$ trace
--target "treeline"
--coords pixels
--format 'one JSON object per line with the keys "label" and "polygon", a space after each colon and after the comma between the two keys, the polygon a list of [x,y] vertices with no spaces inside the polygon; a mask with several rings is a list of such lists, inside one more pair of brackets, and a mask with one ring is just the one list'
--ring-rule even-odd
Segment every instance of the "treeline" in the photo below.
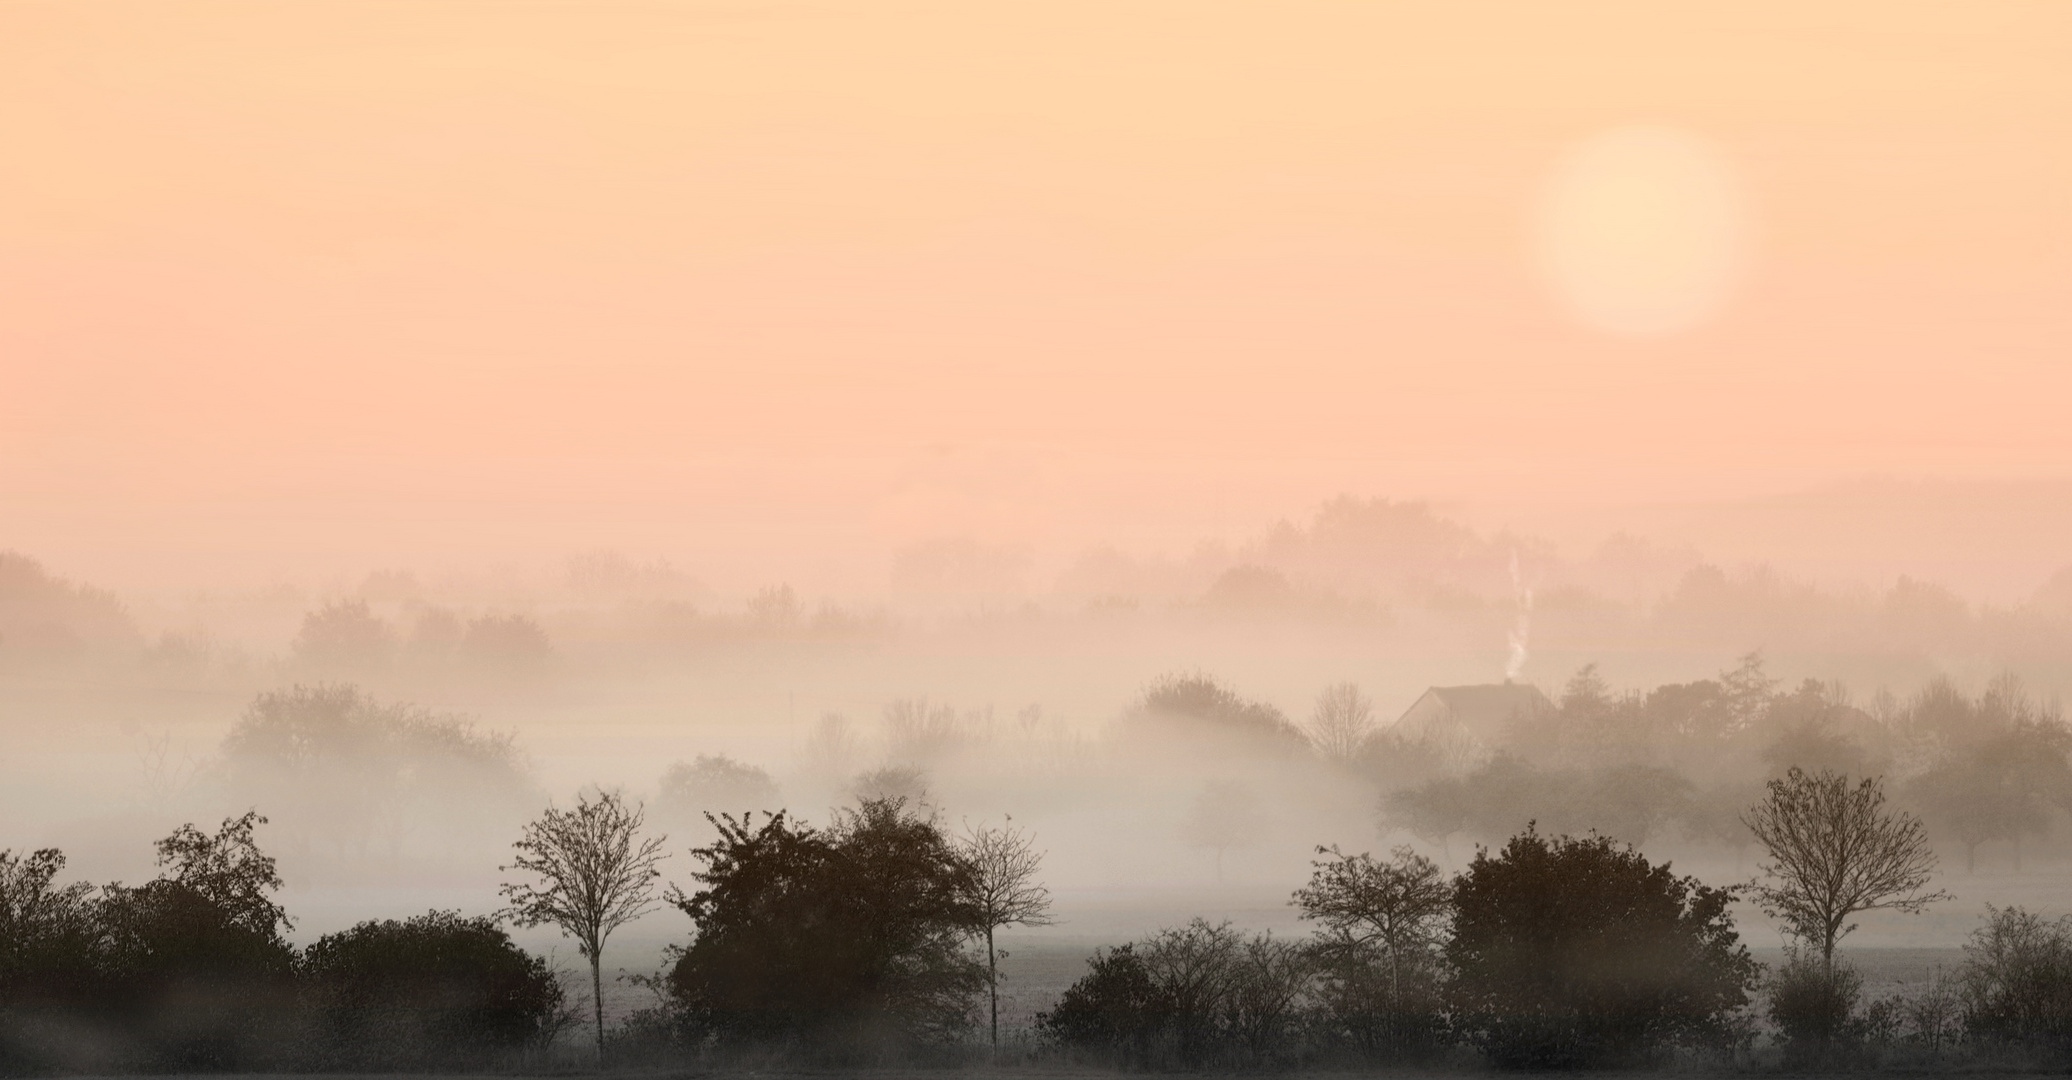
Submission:
{"label": "treeline", "polygon": [[251,812],[208,834],[188,824],[157,843],[159,877],[140,886],[57,884],[65,857],[51,848],[22,855],[0,850],[0,1069],[11,1072],[105,1072],[281,1069],[343,1071],[482,1066],[513,1061],[550,1044],[573,1018],[555,971],[517,947],[495,919],[435,911],[409,920],[367,921],[298,950],[287,939],[291,919],[272,896],[282,886],[272,858],[259,849],[253,832],[265,819]]}
{"label": "treeline", "polygon": [[[139,887],[58,882],[66,860],[59,851],[0,852],[0,1072],[361,1071],[503,1068],[538,1058],[576,1025],[590,1021],[599,1059],[637,1062],[777,1053],[808,1062],[855,1064],[962,1059],[985,1016],[998,1042],[998,929],[1047,924],[1049,900],[1029,836],[1015,827],[973,827],[953,837],[935,814],[896,798],[865,799],[818,828],[776,811],[760,821],[716,817],[717,840],[698,849],[697,889],[657,891],[663,837],[646,835],[640,807],[601,791],[534,819],[515,844],[503,911],[475,918],[438,910],[406,921],[366,921],[297,950],[288,913],[272,898],[283,883],[254,835],[265,819],[249,812],[209,835],[188,824],[157,843],[159,877]],[[688,916],[696,932],[656,973],[633,978],[656,993],[657,1004],[606,1032],[601,952],[613,931],[652,910],[659,899]],[[591,975],[588,1009],[570,999],[556,970],[513,944],[504,923],[549,926],[574,939]]]}
{"label": "treeline", "polygon": [[1492,741],[1465,747],[1410,740],[1388,730],[1370,733],[1342,757],[1383,787],[1382,820],[1435,844],[1500,840],[1534,821],[1556,832],[1597,830],[1640,845],[1666,839],[1745,851],[1751,839],[1738,817],[1769,779],[1792,767],[1886,777],[1893,798],[1923,818],[1936,842],[1961,853],[1968,872],[1983,845],[2002,844],[2018,870],[2024,841],[2046,838],[2072,809],[2072,734],[2056,705],[2037,702],[2011,677],[2001,677],[1973,696],[1940,677],[1904,699],[1883,693],[1859,703],[1839,684],[1809,680],[1787,690],[1765,675],[1761,655],[1752,654],[1718,678],[1624,693],[1611,689],[1592,665],[1578,672],[1552,707],[1517,712]]}

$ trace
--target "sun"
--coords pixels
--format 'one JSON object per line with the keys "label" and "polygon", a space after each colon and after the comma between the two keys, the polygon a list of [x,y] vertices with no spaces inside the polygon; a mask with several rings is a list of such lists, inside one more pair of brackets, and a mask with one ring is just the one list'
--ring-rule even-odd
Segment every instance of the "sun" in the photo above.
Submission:
{"label": "sun", "polygon": [[1691,328],[1717,312],[1730,296],[1745,262],[1748,230],[1745,203],[1726,158],[1698,136],[1665,127],[1624,127],[1603,132],[1578,144],[1558,164],[1545,190],[1537,214],[1537,253],[1542,270],[1565,307],[1585,324],[1611,334],[1633,337],[1659,337]]}

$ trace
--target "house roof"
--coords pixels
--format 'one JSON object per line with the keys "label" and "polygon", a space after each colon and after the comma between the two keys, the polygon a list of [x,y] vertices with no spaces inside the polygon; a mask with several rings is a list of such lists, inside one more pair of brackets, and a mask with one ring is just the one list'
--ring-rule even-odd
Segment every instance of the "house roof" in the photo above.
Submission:
{"label": "house roof", "polygon": [[1500,683],[1430,688],[1405,714],[1406,719],[1427,698],[1435,698],[1444,706],[1448,721],[1470,730],[1494,733],[1514,718],[1554,708],[1552,701],[1534,685],[1521,683]]}

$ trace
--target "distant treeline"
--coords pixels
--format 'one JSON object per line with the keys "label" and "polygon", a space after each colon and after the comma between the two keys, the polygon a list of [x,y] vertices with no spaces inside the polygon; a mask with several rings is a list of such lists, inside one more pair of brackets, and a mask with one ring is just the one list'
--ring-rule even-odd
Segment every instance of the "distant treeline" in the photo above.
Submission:
{"label": "distant treeline", "polygon": [[1885,778],[1896,800],[1923,817],[1937,841],[1960,851],[1969,871],[1982,844],[2004,844],[2018,869],[2024,840],[2046,837],[2072,809],[2072,737],[2056,705],[2036,702],[2009,676],[1970,696],[1940,678],[1904,700],[1884,695],[1859,705],[1840,685],[1808,680],[1786,691],[1765,676],[1761,656],[1751,655],[1718,679],[1623,693],[1613,691],[1591,666],[1576,674],[1552,708],[1518,711],[1488,745],[1466,748],[1376,730],[1345,755],[1346,766],[1370,776],[1384,789],[1382,820],[1438,845],[1460,838],[1491,843],[1533,822],[1563,833],[1596,830],[1636,844],[1681,841],[1745,850],[1752,840],[1738,818],[1766,780],[1792,767]]}

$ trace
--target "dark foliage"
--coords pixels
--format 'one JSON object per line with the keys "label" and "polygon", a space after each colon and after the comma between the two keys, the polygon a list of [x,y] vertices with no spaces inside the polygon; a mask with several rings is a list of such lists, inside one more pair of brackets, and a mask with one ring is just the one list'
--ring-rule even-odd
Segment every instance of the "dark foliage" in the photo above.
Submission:
{"label": "dark foliage", "polygon": [[1511,1067],[1567,1067],[1640,1061],[1666,1044],[1721,1038],[1728,1014],[1744,1005],[1758,969],[1734,929],[1729,909],[1734,890],[1709,887],[1649,863],[1641,854],[1603,837],[1545,837],[1528,828],[1496,854],[1480,851],[1458,883],[1451,939],[1444,950],[1455,974],[1447,995],[1462,1031],[1498,1064]]}
{"label": "dark foliage", "polygon": [[1860,1056],[1867,1031],[1861,1011],[1862,976],[1844,962],[1826,962],[1816,952],[1793,950],[1770,977],[1768,1015],[1776,1025],[1786,1064],[1797,1069],[1844,1066]]}
{"label": "dark foliage", "polygon": [[911,813],[902,800],[869,800],[824,831],[797,824],[780,812],[759,825],[725,816],[713,820],[722,835],[713,845],[693,851],[705,863],[699,892],[671,898],[697,925],[697,937],[680,955],[666,978],[666,988],[692,1034],[727,1048],[778,1046],[843,1060],[882,1060],[939,1049],[969,1030],[985,974],[963,949],[977,922],[967,900],[967,870],[936,821]]}
{"label": "dark foliage", "polygon": [[1132,944],[1126,944],[1109,951],[1096,951],[1089,963],[1089,971],[1067,989],[1053,1009],[1038,1015],[1036,1025],[1040,1035],[1061,1045],[1087,1051],[1100,1058],[1123,1066],[1138,1067],[1148,1064],[1171,1019],[1173,1007],[1168,995],[1157,985]]}
{"label": "dark foliage", "polygon": [[309,1056],[323,1068],[380,1069],[466,1064],[535,1045],[554,1034],[565,996],[547,961],[521,951],[494,919],[435,911],[403,921],[369,921],[317,940],[303,955],[301,966],[304,999],[314,1028]]}
{"label": "dark foliage", "polygon": [[1973,1039],[1998,1047],[2019,1046],[2037,1050],[2060,1063],[2072,1057],[2072,917],[2049,920],[2020,908],[1990,909],[1984,925],[1975,931],[1967,945],[1962,977],[1964,1028]]}

